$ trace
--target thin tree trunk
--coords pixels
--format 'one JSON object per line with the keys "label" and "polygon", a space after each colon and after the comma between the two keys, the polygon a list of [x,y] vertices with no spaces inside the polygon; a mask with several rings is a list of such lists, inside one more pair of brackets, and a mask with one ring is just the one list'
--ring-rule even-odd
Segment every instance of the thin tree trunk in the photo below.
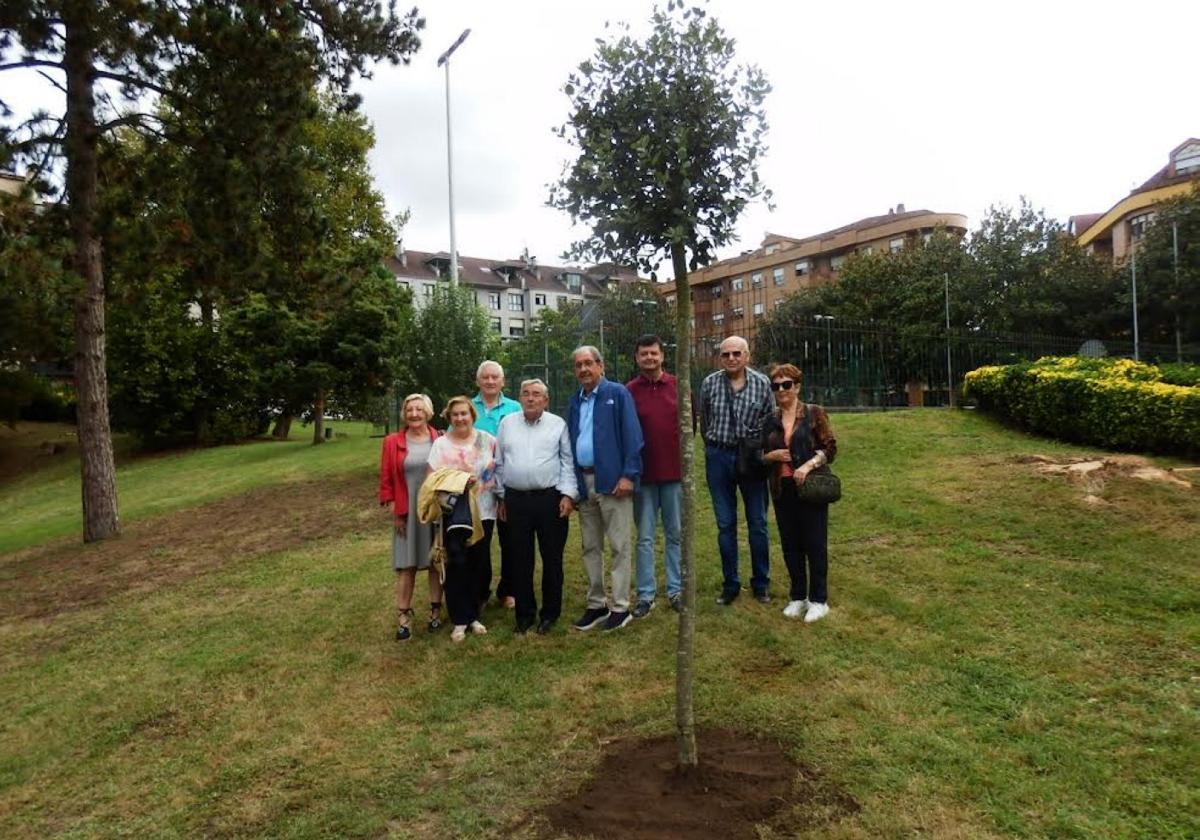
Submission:
{"label": "thin tree trunk", "polygon": [[695,490],[691,400],[691,325],[692,309],[684,245],[674,242],[671,249],[676,291],[676,329],[677,341],[676,366],[679,426],[682,462],[681,569],[683,593],[676,653],[676,713],[680,767],[686,772],[698,765],[693,702],[693,673],[696,605],[696,581],[694,555]]}
{"label": "thin tree trunk", "polygon": [[107,400],[105,328],[105,294],[100,242],[94,230],[97,210],[97,130],[94,111],[93,62],[89,16],[90,3],[66,3],[63,9],[65,36],[64,62],[66,73],[66,143],[68,211],[74,248],[74,267],[83,283],[75,303],[75,348],[74,370],[77,393],[77,431],[80,449],[84,542],[110,538],[119,532],[116,478]]}
{"label": "thin tree trunk", "polygon": [[318,388],[314,405],[314,434],[313,445],[324,443],[324,430],[323,419],[325,411],[326,399],[324,388]]}

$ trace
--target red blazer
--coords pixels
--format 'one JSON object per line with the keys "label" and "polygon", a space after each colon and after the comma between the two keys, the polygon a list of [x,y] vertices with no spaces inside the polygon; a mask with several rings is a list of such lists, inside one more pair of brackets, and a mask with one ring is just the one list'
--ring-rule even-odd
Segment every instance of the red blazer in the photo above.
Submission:
{"label": "red blazer", "polygon": [[[406,430],[390,434],[383,440],[380,473],[379,500],[381,505],[394,501],[394,514],[398,519],[407,517],[409,509],[409,501],[403,466],[408,452]],[[431,441],[440,436],[438,431],[430,425],[429,432]]]}

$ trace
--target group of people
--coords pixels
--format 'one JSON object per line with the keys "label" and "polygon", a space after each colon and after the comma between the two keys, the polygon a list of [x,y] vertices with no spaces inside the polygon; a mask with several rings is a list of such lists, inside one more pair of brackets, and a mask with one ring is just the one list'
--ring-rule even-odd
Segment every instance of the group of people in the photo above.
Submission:
{"label": "group of people", "polygon": [[[404,428],[384,438],[378,499],[393,515],[392,565],[396,572],[397,640],[410,639],[415,619],[412,601],[417,570],[429,568],[430,608],[427,631],[441,628],[444,598],[455,642],[488,630],[479,618],[492,595],[492,536],[500,545],[500,574],[494,591],[499,602],[514,611],[517,634],[550,632],[562,615],[563,559],[571,514],[578,511],[587,586],[585,610],[571,626],[577,631],[616,630],[651,614],[658,592],[654,545],[660,527],[663,536],[666,596],[671,609],[681,610],[682,453],[675,377],[664,369],[665,347],[658,336],[640,337],[635,350],[638,375],[624,385],[607,379],[602,354],[593,346],[580,346],[571,356],[579,388],[571,395],[566,419],[549,412],[549,389],[540,378],[521,381],[517,401],[504,395],[504,371],[496,361],[484,361],[477,370],[477,396],[452,396],[441,414],[449,426],[443,434],[431,425],[435,409],[426,394],[410,394],[401,405]],[[791,586],[785,616],[815,622],[826,615],[828,505],[803,502],[797,491],[812,471],[834,460],[837,447],[825,410],[799,400],[802,372],[792,364],[775,365],[767,375],[752,368],[748,343],[735,335],[720,344],[720,369],[705,378],[696,404],[706,453],[706,476],[718,529],[724,586],[716,603],[729,606],[742,591],[738,570],[737,495],[742,497],[751,551],[751,589],[758,602],[771,602],[766,508],[771,495]],[[542,563],[540,608],[534,582],[537,555]],[[439,552],[444,555],[444,582],[430,559]],[[605,578],[605,544],[610,555],[608,587]]]}

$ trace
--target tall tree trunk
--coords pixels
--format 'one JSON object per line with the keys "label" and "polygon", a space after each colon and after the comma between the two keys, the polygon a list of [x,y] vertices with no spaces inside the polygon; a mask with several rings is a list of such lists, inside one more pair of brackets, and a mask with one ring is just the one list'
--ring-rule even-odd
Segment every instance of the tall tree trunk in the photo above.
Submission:
{"label": "tall tree trunk", "polygon": [[326,401],[326,396],[324,388],[318,388],[313,408],[314,418],[314,435],[313,444],[320,444],[324,442],[324,428],[323,419],[325,411]]}
{"label": "tall tree trunk", "polygon": [[74,267],[83,283],[75,303],[75,348],[74,369],[77,392],[77,431],[80,449],[84,542],[101,540],[119,533],[115,469],[107,400],[105,317],[105,294],[100,242],[94,230],[97,207],[97,128],[95,120],[90,10],[92,3],[72,2],[64,4],[66,95],[66,143],[68,210],[74,247]]}
{"label": "tall tree trunk", "polygon": [[685,251],[682,243],[673,243],[671,249],[676,291],[676,328],[677,342],[676,365],[679,428],[682,460],[681,573],[683,592],[683,604],[680,614],[676,656],[676,715],[678,735],[679,765],[685,772],[698,764],[693,703],[693,673],[696,605],[696,582],[694,552],[695,491],[694,480],[694,455],[691,402],[691,325],[692,309],[690,287],[688,283]]}

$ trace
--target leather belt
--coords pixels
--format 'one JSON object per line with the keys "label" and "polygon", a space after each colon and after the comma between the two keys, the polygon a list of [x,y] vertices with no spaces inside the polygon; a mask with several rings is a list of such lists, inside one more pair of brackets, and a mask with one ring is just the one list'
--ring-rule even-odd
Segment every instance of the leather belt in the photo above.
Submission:
{"label": "leather belt", "polygon": [[552,493],[558,495],[557,487],[548,487],[528,490],[524,490],[512,488],[506,488],[506,495],[532,496],[537,495],[548,495]]}
{"label": "leather belt", "polygon": [[594,474],[595,470],[594,467],[579,467],[580,471],[585,474]]}

